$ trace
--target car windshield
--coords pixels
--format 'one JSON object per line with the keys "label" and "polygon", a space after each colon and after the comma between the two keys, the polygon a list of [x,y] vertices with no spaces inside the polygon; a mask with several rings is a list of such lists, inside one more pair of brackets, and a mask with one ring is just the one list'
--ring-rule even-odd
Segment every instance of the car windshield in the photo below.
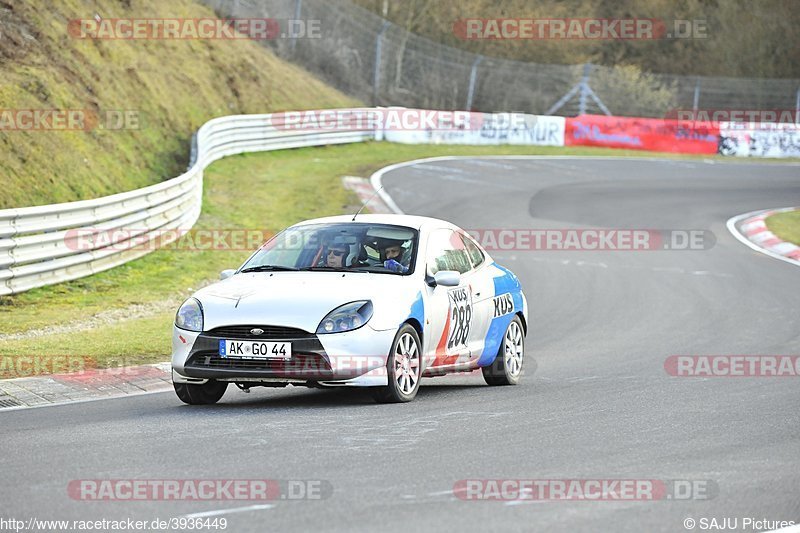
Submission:
{"label": "car windshield", "polygon": [[296,226],[288,228],[263,245],[241,268],[239,272],[294,271],[329,271],[370,272],[401,275],[411,275],[417,247],[418,231],[407,227],[383,224],[346,223],[325,223]]}

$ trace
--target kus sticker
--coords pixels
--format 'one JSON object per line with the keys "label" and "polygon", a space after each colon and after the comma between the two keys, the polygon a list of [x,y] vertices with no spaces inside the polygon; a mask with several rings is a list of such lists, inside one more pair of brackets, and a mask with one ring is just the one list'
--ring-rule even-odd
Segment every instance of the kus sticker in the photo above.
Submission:
{"label": "kus sticker", "polygon": [[495,318],[509,314],[514,311],[514,305],[512,297],[510,293],[506,293],[501,295],[500,295],[493,298],[494,308],[494,316]]}

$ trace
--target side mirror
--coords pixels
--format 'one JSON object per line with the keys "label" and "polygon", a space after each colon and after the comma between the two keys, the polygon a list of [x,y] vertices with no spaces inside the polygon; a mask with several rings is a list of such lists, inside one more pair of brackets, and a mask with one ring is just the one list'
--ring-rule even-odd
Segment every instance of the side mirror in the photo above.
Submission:
{"label": "side mirror", "polygon": [[433,277],[433,286],[438,285],[448,287],[457,287],[460,283],[460,273],[456,271],[438,271]]}
{"label": "side mirror", "polygon": [[220,274],[220,280],[224,280],[232,276],[237,271],[234,269],[225,269],[227,270],[223,270]]}

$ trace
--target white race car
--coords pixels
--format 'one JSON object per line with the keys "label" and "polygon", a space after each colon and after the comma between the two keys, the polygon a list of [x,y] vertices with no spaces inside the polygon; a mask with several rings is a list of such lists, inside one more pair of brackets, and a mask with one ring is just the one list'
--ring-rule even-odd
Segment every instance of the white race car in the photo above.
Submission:
{"label": "white race car", "polygon": [[520,379],[528,320],[526,299],[516,275],[497,264],[465,231],[447,222],[431,218],[400,215],[359,215],[316,219],[294,225],[269,240],[237,270],[223,271],[221,281],[199,290],[179,307],[174,324],[172,364],[174,388],[179,398],[187,404],[213,404],[221,398],[230,382],[247,392],[253,386],[370,386],[379,402],[406,402],[416,397],[421,378],[480,369],[488,385],[514,385]]}

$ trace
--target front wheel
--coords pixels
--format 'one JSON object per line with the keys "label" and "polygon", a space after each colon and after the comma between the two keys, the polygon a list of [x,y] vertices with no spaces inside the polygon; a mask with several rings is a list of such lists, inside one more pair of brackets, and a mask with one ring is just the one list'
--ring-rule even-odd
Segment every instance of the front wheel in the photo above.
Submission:
{"label": "front wheel", "polygon": [[376,388],[373,392],[375,400],[380,403],[394,403],[407,402],[413,400],[419,388],[421,377],[421,344],[416,330],[408,324],[404,324],[397,333],[387,360],[386,368],[388,383],[386,387]]}
{"label": "front wheel", "polygon": [[180,400],[189,405],[208,405],[217,403],[223,396],[228,386],[228,382],[222,382],[210,380],[201,385],[195,384],[173,383],[175,391]]}
{"label": "front wheel", "polygon": [[521,321],[519,317],[515,316],[507,328],[497,355],[493,363],[482,369],[484,378],[488,385],[516,385],[519,381],[523,364],[524,346],[524,335]]}

